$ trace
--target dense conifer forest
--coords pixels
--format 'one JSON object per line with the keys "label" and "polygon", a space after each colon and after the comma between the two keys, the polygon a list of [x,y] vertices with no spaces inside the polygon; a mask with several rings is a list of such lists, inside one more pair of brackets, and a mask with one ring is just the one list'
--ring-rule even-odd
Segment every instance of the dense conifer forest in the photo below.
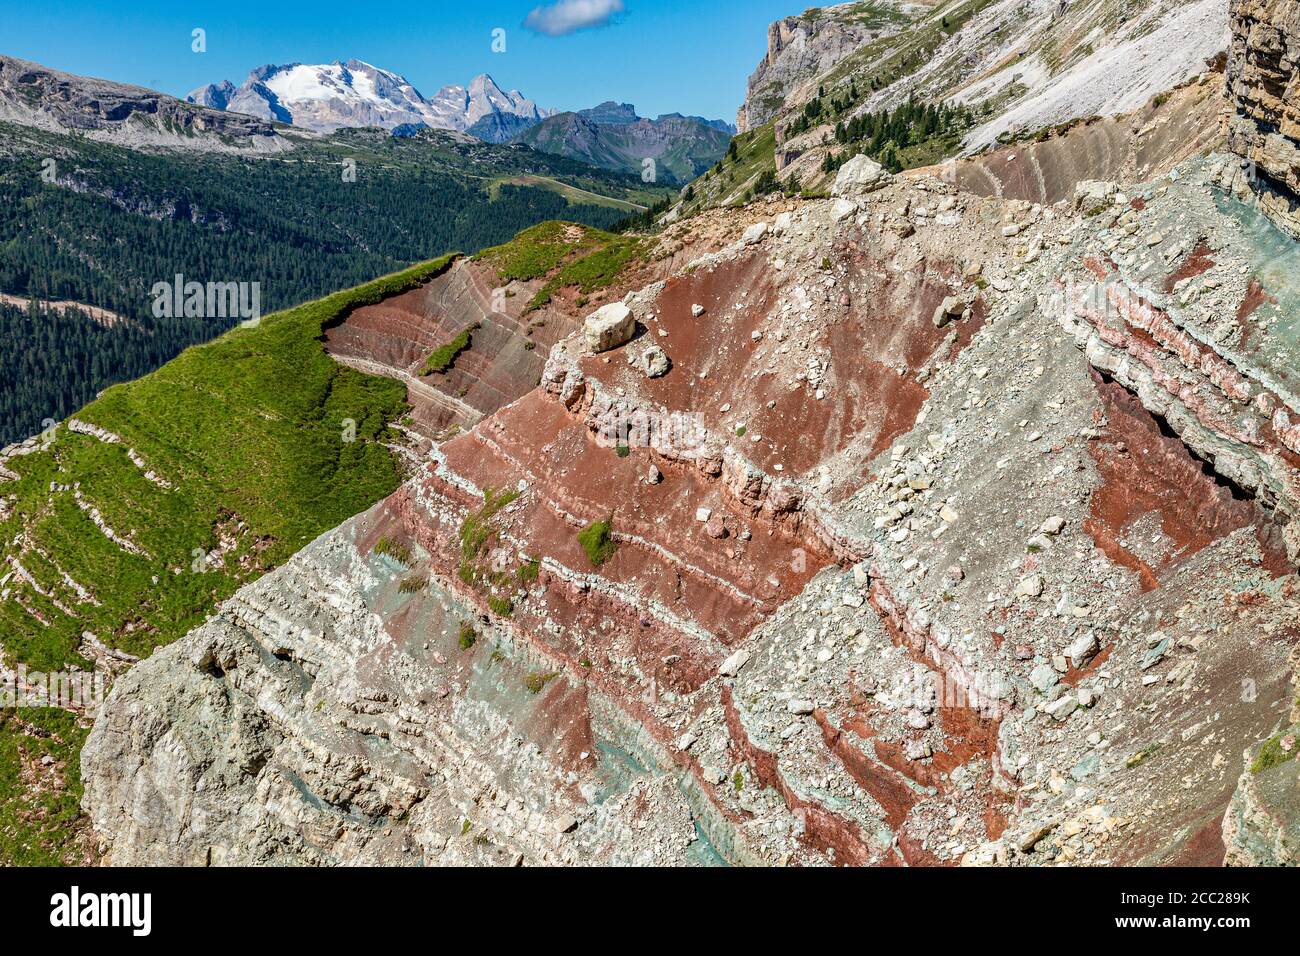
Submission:
{"label": "dense conifer forest", "polygon": [[[660,198],[636,180],[523,148],[470,143],[435,133],[400,139],[369,131],[344,131],[276,157],[255,158],[174,150],[143,152],[0,123],[0,291],[21,301],[0,307],[0,445],[27,437],[73,412],[109,384],[135,378],[159,366],[189,345],[209,340],[237,322],[236,318],[154,318],[151,288],[180,274],[188,281],[259,283],[262,312],[278,310],[451,251],[476,252],[545,219],[562,219],[607,227]],[[40,303],[64,300],[105,309],[122,318],[106,326],[77,311],[41,308]]]}

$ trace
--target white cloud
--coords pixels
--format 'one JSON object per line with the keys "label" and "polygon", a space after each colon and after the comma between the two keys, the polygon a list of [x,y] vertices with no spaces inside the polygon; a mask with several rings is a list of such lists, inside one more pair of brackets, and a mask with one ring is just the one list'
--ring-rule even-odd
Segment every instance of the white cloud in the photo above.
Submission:
{"label": "white cloud", "polygon": [[605,25],[614,14],[624,12],[623,0],[560,0],[555,3],[545,6],[539,6],[530,12],[524,23],[526,28],[548,36],[562,36],[582,29]]}

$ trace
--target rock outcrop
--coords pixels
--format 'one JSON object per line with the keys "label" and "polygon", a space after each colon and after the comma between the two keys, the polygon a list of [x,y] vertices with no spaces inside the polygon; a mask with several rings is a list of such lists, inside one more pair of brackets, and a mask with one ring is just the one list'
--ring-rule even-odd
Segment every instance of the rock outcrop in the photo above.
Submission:
{"label": "rock outcrop", "polygon": [[1231,12],[1233,35],[1227,71],[1227,92],[1234,111],[1228,123],[1229,147],[1249,162],[1248,177],[1268,214],[1291,232],[1300,236],[1300,3],[1295,0],[1232,0]]}
{"label": "rock outcrop", "polygon": [[[1103,864],[1282,860],[1292,831],[1269,767],[1232,796],[1240,752],[1284,748],[1300,593],[1300,405],[1290,341],[1277,330],[1297,291],[1274,234],[1215,200],[1229,156],[1213,156],[1150,182],[1094,186],[1048,206],[965,193],[937,177],[901,175],[846,196],[722,212],[668,229],[663,244],[715,230],[725,238],[615,301],[620,333],[594,353],[577,321],[551,348],[538,385],[440,443],[402,489],[231,598],[211,621],[118,680],[84,752],[85,804],[114,862],[502,863]],[[642,357],[653,348],[672,353],[671,372],[648,378]]]}
{"label": "rock outcrop", "polygon": [[584,323],[584,334],[588,350],[593,353],[604,352],[622,345],[632,338],[636,325],[635,317],[630,309],[623,303],[611,303],[597,310],[587,317]]}
{"label": "rock outcrop", "polygon": [[16,58],[0,55],[0,119],[62,132],[75,131],[90,138],[131,146],[169,146],[220,152],[277,152],[293,147],[293,139],[285,129],[265,120],[194,105],[152,90],[69,74]]}
{"label": "rock outcrop", "polygon": [[[751,78],[740,120],[742,130],[773,122],[776,141],[775,166],[782,179],[796,178],[804,186],[826,179],[825,158],[859,151],[866,142],[845,143],[835,135],[837,127],[893,109],[907,101],[958,104],[973,110],[970,125],[961,131],[963,154],[976,155],[1010,141],[1034,141],[1047,130],[1091,118],[1113,118],[1140,111],[1152,100],[1203,74],[1225,48],[1228,38],[1226,0],[1145,0],[1127,5],[1120,17],[1108,4],[1006,1],[959,5],[902,3],[888,0],[866,8],[850,3],[819,8],[771,24],[767,53]],[[1080,150],[1054,160],[1080,164],[1123,163],[1135,136],[1103,127],[1092,154]],[[1171,152],[1218,130],[1217,125],[1193,123],[1169,138]],[[1053,182],[1013,182],[1014,190],[1053,189]],[[1133,176],[1146,177],[1155,172],[1139,154]],[[1159,141],[1167,135],[1158,126],[1142,133]]]}
{"label": "rock outcrop", "polygon": [[736,125],[740,132],[762,125],[777,115],[785,104],[786,98],[793,89],[816,79],[882,31],[836,16],[836,7],[783,19],[769,24],[766,54],[749,79],[745,103],[738,109]]}
{"label": "rock outcrop", "polygon": [[1246,764],[1223,823],[1223,838],[1226,848],[1225,863],[1230,866],[1300,867],[1300,767],[1294,759],[1300,749],[1300,725],[1287,728],[1245,754]]}

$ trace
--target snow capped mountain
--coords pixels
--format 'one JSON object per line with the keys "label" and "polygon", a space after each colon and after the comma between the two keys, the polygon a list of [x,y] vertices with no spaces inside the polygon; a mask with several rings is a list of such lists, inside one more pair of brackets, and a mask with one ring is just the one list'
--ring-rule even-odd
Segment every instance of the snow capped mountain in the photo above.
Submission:
{"label": "snow capped mountain", "polygon": [[[468,86],[448,85],[427,99],[402,76],[355,59],[322,65],[266,65],[253,70],[240,88],[227,81],[197,89],[185,98],[190,102],[226,111],[238,112],[325,132],[347,127],[379,127],[387,129],[413,124],[462,131],[487,118],[486,127],[524,128],[555,113],[540,107],[517,91],[504,91],[486,74],[474,78]],[[503,123],[495,122],[495,117],[511,117]]]}

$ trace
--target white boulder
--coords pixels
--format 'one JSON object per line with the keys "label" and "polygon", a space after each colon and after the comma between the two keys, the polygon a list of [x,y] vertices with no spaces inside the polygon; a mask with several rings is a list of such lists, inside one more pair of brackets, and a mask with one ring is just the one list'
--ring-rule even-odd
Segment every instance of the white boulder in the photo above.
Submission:
{"label": "white boulder", "polygon": [[584,325],[584,331],[587,348],[594,353],[600,353],[617,347],[630,340],[635,330],[635,318],[630,308],[622,303],[611,303],[599,309],[586,318]]}
{"label": "white boulder", "polygon": [[831,190],[832,197],[854,199],[883,188],[893,177],[879,164],[864,155],[859,155],[850,159],[839,171]]}

